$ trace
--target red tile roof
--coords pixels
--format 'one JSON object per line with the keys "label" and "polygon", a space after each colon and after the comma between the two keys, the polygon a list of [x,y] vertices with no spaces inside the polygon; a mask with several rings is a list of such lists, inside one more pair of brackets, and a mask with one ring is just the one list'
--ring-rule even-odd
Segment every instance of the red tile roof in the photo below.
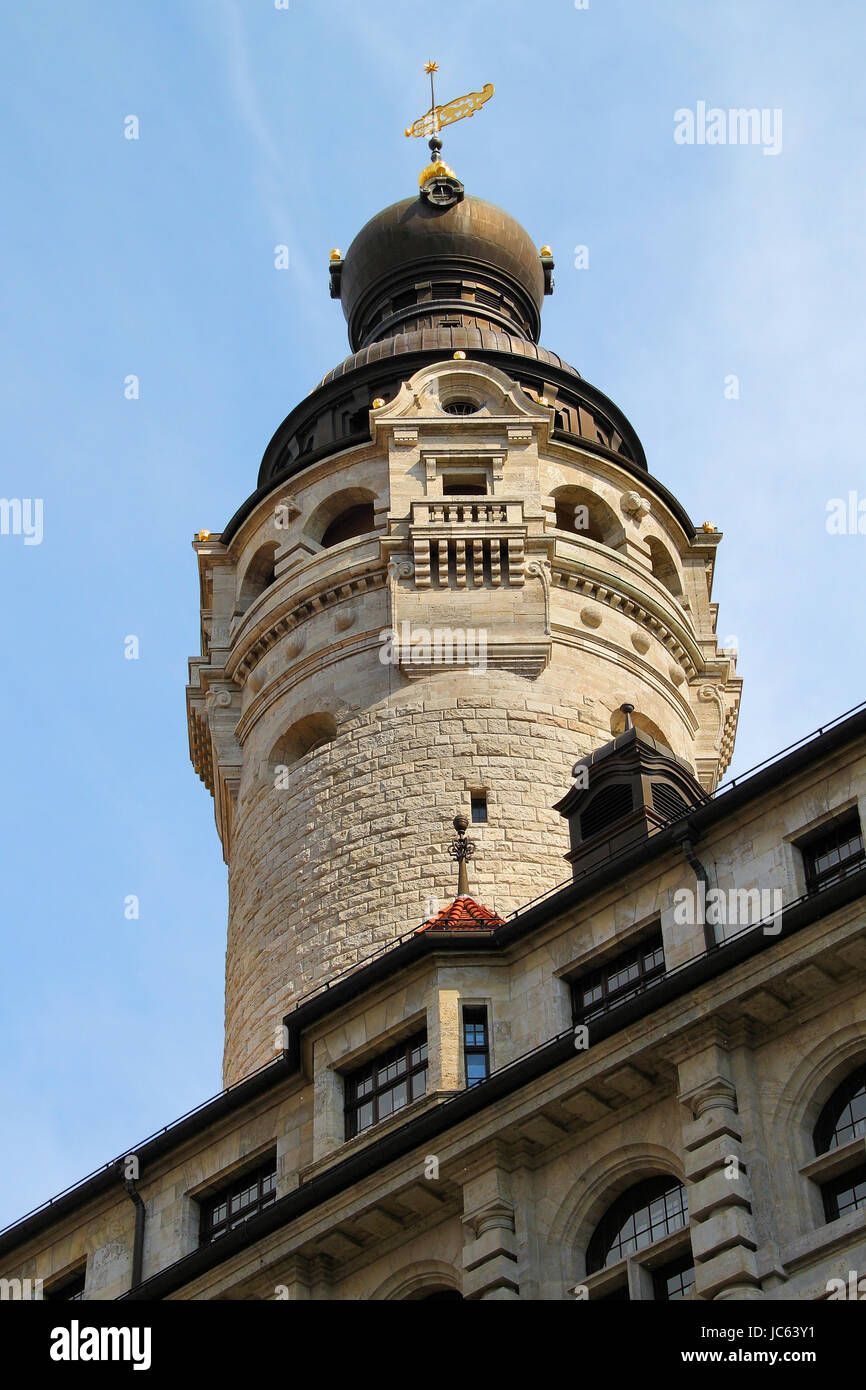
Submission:
{"label": "red tile roof", "polygon": [[416,930],[420,932],[433,930],[456,931],[490,930],[504,924],[504,919],[466,895],[461,895]]}

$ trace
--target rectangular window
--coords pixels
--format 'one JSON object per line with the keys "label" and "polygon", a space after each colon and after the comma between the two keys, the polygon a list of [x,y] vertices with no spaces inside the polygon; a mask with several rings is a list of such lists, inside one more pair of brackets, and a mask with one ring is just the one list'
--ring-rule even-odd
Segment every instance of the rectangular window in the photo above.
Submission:
{"label": "rectangular window", "polygon": [[686,1298],[695,1286],[695,1273],[693,1258],[690,1254],[677,1261],[653,1271],[653,1287],[654,1299],[662,1301],[672,1301]]}
{"label": "rectangular window", "polygon": [[572,982],[573,1011],[574,1021],[584,1023],[607,1012],[612,1007],[643,992],[655,980],[665,973],[665,964],[661,932],[660,928],[638,946],[611,959],[606,965]]}
{"label": "rectangular window", "polygon": [[830,1222],[866,1206],[866,1165],[861,1165],[822,1185],[822,1193],[826,1219]]}
{"label": "rectangular window", "polygon": [[202,1244],[208,1243],[256,1215],[276,1200],[276,1154],[266,1162],[255,1169],[237,1177],[215,1194],[201,1200],[201,1215],[200,1238]]}
{"label": "rectangular window", "polygon": [[487,799],[486,792],[480,791],[471,794],[471,817],[472,823],[479,824],[486,823],[488,818],[487,807]]}
{"label": "rectangular window", "polygon": [[428,1058],[426,1029],[345,1077],[346,1115],[346,1139],[352,1138],[424,1095],[426,1091]]}
{"label": "rectangular window", "polygon": [[473,1007],[464,1007],[462,1016],[463,1030],[463,1041],[466,1081],[467,1088],[485,1080],[489,1074],[489,1042],[487,1012],[486,1007]]}
{"label": "rectangular window", "polygon": [[72,1275],[64,1278],[43,1291],[43,1300],[52,1301],[84,1301],[86,1269],[83,1268]]}
{"label": "rectangular window", "polygon": [[843,817],[804,841],[800,846],[803,855],[808,892],[816,892],[842,880],[848,874],[856,871],[864,865],[864,840],[857,811]]}

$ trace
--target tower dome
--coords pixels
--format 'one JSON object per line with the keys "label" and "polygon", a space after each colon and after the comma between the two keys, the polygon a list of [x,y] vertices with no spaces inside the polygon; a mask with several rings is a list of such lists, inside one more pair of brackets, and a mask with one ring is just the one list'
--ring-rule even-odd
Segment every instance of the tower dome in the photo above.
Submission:
{"label": "tower dome", "polygon": [[552,287],[550,257],[542,257],[526,231],[512,216],[490,202],[469,195],[441,206],[420,195],[391,204],[368,221],[354,239],[343,261],[331,263],[332,293],[341,299],[353,351],[428,323],[433,310],[439,318],[458,316],[479,327],[505,331],[536,342],[539,338],[542,298]]}

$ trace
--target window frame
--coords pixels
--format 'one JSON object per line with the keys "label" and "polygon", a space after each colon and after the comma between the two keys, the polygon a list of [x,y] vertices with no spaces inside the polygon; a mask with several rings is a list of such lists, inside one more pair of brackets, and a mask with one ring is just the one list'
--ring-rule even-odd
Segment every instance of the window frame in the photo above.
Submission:
{"label": "window frame", "polygon": [[[858,808],[856,804],[816,828],[794,843],[801,856],[807,894],[819,893],[866,865],[866,843]],[[859,837],[860,848],[820,870],[816,869],[814,860],[819,857],[821,846],[826,854],[833,848],[849,845]],[[856,825],[856,834],[850,833],[843,839],[846,829],[853,831]]]}
{"label": "window frame", "polygon": [[[275,1202],[277,1197],[277,1155],[275,1150],[269,1157],[258,1161],[255,1166],[242,1169],[215,1189],[200,1195],[197,1199],[200,1208],[199,1223],[199,1246],[209,1245],[234,1228],[257,1215]],[[254,1180],[257,1188],[255,1197],[241,1206],[237,1211],[232,1211],[232,1201],[251,1186]],[[215,1211],[224,1203],[226,1207],[226,1216],[217,1221],[213,1220]]]}
{"label": "window frame", "polygon": [[[611,1202],[598,1221],[587,1245],[586,1261],[588,1274],[596,1274],[623,1261],[627,1261],[649,1250],[663,1239],[689,1227],[688,1193],[682,1180],[670,1173],[661,1173],[642,1179],[626,1188]],[[647,1228],[652,1238],[624,1253],[621,1248],[615,1260],[609,1258],[614,1245],[623,1241],[623,1230],[627,1222],[644,1211],[650,1214]],[[680,1211],[672,1214],[684,1217],[676,1225],[668,1226],[667,1202],[665,1204],[665,1226],[653,1237],[652,1206],[675,1191],[680,1195]],[[603,1248],[604,1254],[599,1264],[598,1248]]]}
{"label": "window frame", "polygon": [[[484,789],[479,789],[475,791],[470,791],[470,822],[474,825],[488,824],[488,804],[487,791]],[[483,813],[476,816],[476,810]]]}
{"label": "window frame", "polygon": [[[670,1301],[656,1299],[655,1276],[686,1260],[695,1267],[695,1260],[691,1240],[690,1224],[687,1223],[639,1250],[593,1273],[586,1273],[579,1286],[585,1289],[590,1301]],[[696,1297],[693,1292],[686,1297]]]}
{"label": "window frame", "polygon": [[862,1063],[846,1075],[836,1087],[822,1108],[812,1134],[816,1157],[799,1171],[818,1186],[826,1222],[831,1223],[866,1207],[866,1197],[841,1212],[839,1204],[839,1195],[853,1185],[866,1184],[866,1116],[859,1117],[846,1124],[840,1134],[840,1125],[854,1098],[866,1089],[866,1064]]}
{"label": "window frame", "polygon": [[[464,1078],[466,1089],[482,1083],[490,1077],[490,1041],[489,1012],[486,1005],[466,1005],[462,1006],[461,1015],[461,1041],[464,1069]],[[470,1080],[468,1058],[480,1056],[484,1058],[484,1075]],[[467,1022],[470,1027],[477,1028],[480,1024],[483,1028],[483,1043],[467,1042]],[[478,1015],[478,1018],[468,1020],[468,1015]]]}
{"label": "window frame", "polygon": [[[643,935],[641,939],[617,953],[610,955],[607,960],[570,978],[572,1013],[572,1024],[585,1024],[607,1013],[619,1004],[644,992],[667,973],[664,951],[664,937],[659,923],[655,928]],[[621,973],[638,963],[639,973],[634,979],[627,980],[617,988],[610,989],[609,977],[614,972]],[[590,988],[602,990],[597,1003],[579,1003],[579,993]],[[660,961],[647,968],[645,956],[660,954]]]}
{"label": "window frame", "polygon": [[43,1289],[42,1296],[42,1301],[85,1301],[87,1264],[66,1273]]}
{"label": "window frame", "polygon": [[[344,1075],[344,1099],[345,1137],[347,1141],[365,1133],[427,1094],[427,1079],[429,1068],[429,1053],[426,1026]],[[407,1089],[406,1100],[402,1105],[389,1109],[386,1114],[380,1114],[380,1100],[405,1083]],[[376,1073],[405,1059],[405,1068],[393,1078],[382,1083],[376,1084]],[[373,1117],[369,1123],[359,1128],[358,1119],[361,1108],[371,1104]],[[420,1095],[412,1095],[412,1080],[419,1075],[424,1075],[424,1087]],[[359,1096],[358,1088],[368,1080],[373,1080],[373,1087]],[[417,1063],[412,1064],[412,1052],[420,1049],[424,1053]]]}
{"label": "window frame", "polygon": [[[834,1090],[822,1109],[813,1131],[813,1138],[816,1156],[821,1156],[866,1135],[866,1117],[853,1123],[851,1133],[843,1137],[839,1135],[840,1122],[856,1096],[862,1091],[866,1092],[866,1063],[849,1072]],[[863,1123],[863,1130],[857,1131],[857,1123]]]}
{"label": "window frame", "polygon": [[[866,1161],[863,1161],[859,1166],[847,1169],[822,1183],[820,1188],[827,1224],[851,1214],[853,1212],[866,1210]],[[839,1199],[841,1193],[856,1187],[863,1187],[862,1198],[846,1206],[844,1210],[840,1210]]]}

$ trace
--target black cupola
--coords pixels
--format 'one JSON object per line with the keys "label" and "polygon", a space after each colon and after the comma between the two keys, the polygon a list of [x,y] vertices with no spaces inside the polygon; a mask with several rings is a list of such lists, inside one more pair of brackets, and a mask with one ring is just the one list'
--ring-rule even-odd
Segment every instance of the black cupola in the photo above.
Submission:
{"label": "black cupola", "polygon": [[394,203],[369,220],[357,235],[343,259],[331,259],[331,294],[341,300],[354,352],[396,334],[445,326],[505,331],[535,343],[539,340],[542,298],[553,289],[551,256],[540,253],[523,227],[504,210],[482,199],[463,195],[443,206],[421,195]]}
{"label": "black cupola", "polygon": [[623,706],[627,727],[621,734],[576,763],[573,772],[576,783],[554,807],[569,823],[571,849],[565,857],[572,864],[575,877],[652,834],[670,822],[686,816],[696,806],[709,799],[686,762],[665,745],[630,723],[631,706]]}

